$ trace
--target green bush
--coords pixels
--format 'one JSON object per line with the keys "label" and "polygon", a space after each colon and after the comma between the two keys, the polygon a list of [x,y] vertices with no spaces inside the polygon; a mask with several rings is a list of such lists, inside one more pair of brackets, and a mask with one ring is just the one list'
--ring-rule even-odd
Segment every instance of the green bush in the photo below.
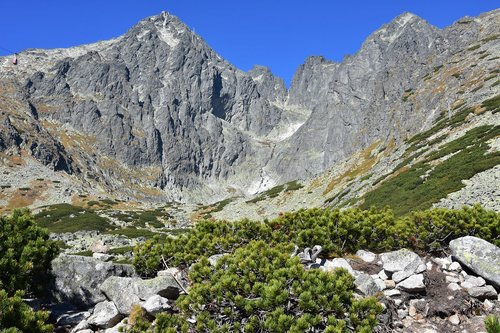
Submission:
{"label": "green bush", "polygon": [[320,245],[324,248],[322,255],[326,257],[332,257],[354,252],[359,249],[371,250],[378,252],[406,247],[421,251],[438,251],[444,248],[453,237],[473,235],[494,243],[500,246],[500,214],[476,206],[459,210],[435,209],[413,213],[402,218],[396,218],[390,209],[376,209],[364,210],[353,208],[344,210],[334,209],[309,209],[285,214],[271,221],[256,222],[244,220],[234,222],[220,221],[201,221],[185,233],[176,237],[170,236],[163,238],[156,237],[134,248],[134,263],[139,273],[146,276],[154,276],[158,270],[162,269],[162,255],[168,265],[186,267],[195,262],[201,257],[221,253],[230,253],[254,240],[261,240],[271,245],[282,243],[293,243],[302,248]]}
{"label": "green bush", "polygon": [[[272,333],[321,331],[326,332],[348,332],[347,327],[351,327],[357,332],[372,332],[377,323],[376,316],[382,312],[382,308],[375,298],[355,300],[353,296],[354,286],[354,279],[344,268],[329,273],[314,269],[305,269],[297,257],[289,256],[293,246],[280,244],[274,247],[262,241],[254,241],[236,250],[234,254],[222,257],[217,263],[216,268],[210,265],[207,258],[203,257],[193,267],[190,273],[190,278],[193,283],[188,294],[176,301],[181,313],[177,316],[168,315],[159,318],[163,329],[153,332],[177,332],[174,327],[181,327],[181,331],[186,332],[189,325],[192,332],[268,332]],[[196,317],[196,323],[188,324],[184,318]]]}
{"label": "green bush", "polygon": [[43,290],[42,284],[47,281],[51,261],[57,254],[59,249],[56,243],[49,240],[48,232],[44,229],[38,227],[29,211],[25,210],[15,210],[11,216],[0,217],[0,289],[4,289],[8,295],[13,295],[18,289],[30,293],[41,293]]}
{"label": "green bush", "polygon": [[21,291],[17,292],[11,297],[9,297],[6,291],[0,289],[0,332],[5,333],[48,333],[53,332],[53,325],[46,324],[49,314],[45,311],[33,311],[22,299],[23,294]]}
{"label": "green bush", "polygon": [[490,315],[486,317],[485,321],[485,325],[487,332],[488,333],[500,333],[500,320],[497,316],[493,315]]}
{"label": "green bush", "polygon": [[108,219],[100,216],[93,211],[68,204],[58,204],[49,206],[39,213],[34,216],[39,225],[50,230],[52,232],[60,233],[67,232],[76,232],[82,230],[94,230],[103,231],[111,228]]}

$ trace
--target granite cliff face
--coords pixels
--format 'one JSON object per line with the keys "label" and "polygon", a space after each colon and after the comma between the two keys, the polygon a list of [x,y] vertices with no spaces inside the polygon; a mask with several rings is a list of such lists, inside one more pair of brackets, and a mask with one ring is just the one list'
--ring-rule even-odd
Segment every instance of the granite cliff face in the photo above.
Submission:
{"label": "granite cliff face", "polygon": [[[459,99],[465,99],[467,103],[482,100],[494,94],[497,89],[459,96],[445,84],[433,90],[420,89],[426,76],[455,54],[486,38],[491,38],[499,29],[499,10],[473,19],[465,19],[442,31],[411,14],[403,14],[371,35],[357,54],[345,58],[342,63],[335,63],[320,57],[310,57],[298,70],[289,89],[265,67],[257,66],[246,74],[222,59],[199,37],[175,17],[165,13],[143,20],[122,36],[113,40],[67,49],[45,50],[28,50],[20,54],[19,66],[13,66],[7,58],[0,58],[0,151],[5,155],[31,156],[53,170],[62,170],[75,175],[84,188],[99,188],[120,198],[128,198],[208,202],[236,195],[249,195],[287,181],[317,175],[344,159],[376,142],[401,144],[408,137],[430,127],[441,111]],[[493,53],[499,51],[496,37],[491,40]],[[493,65],[485,59],[476,65],[481,68]]]}

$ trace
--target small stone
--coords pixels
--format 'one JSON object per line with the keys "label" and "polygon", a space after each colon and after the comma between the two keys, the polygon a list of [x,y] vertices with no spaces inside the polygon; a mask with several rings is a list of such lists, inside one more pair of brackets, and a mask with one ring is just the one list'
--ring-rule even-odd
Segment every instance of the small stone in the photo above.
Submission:
{"label": "small stone", "polygon": [[483,308],[484,306],[485,311],[489,312],[489,311],[493,310],[493,309],[495,306],[495,304],[489,300],[487,298],[483,303]]}
{"label": "small stone", "polygon": [[426,267],[427,271],[431,271],[433,268],[433,266],[432,261],[431,263],[430,261],[426,263]]}
{"label": "small stone", "polygon": [[399,290],[395,289],[389,289],[391,290],[386,290],[383,292],[385,296],[389,297],[400,296],[401,294],[401,292]]}
{"label": "small stone", "polygon": [[447,258],[434,258],[433,261],[438,264],[441,268],[442,269],[448,269],[449,265],[453,262]]}
{"label": "small stone", "polygon": [[386,286],[387,289],[391,289],[395,288],[396,284],[394,280],[385,280],[384,282]]}
{"label": "small stone", "polygon": [[451,283],[449,284],[448,284],[447,288],[452,291],[457,291],[463,289],[456,283]]}
{"label": "small stone", "polygon": [[485,285],[487,283],[486,282],[482,277],[478,277],[470,276],[470,275],[466,277],[464,282],[460,285],[464,288],[467,289],[475,287],[481,287]]}
{"label": "small stone", "polygon": [[386,289],[387,287],[385,283],[386,282],[381,279],[377,277],[378,278],[374,278],[373,280],[378,287],[380,292],[381,291],[382,291]]}
{"label": "small stone", "polygon": [[454,283],[456,284],[460,282],[460,279],[455,277],[450,276],[446,276],[445,279],[447,283]]}
{"label": "small stone", "polygon": [[400,299],[394,299],[394,302],[396,306],[400,306],[402,304],[402,300]]}
{"label": "small stone", "polygon": [[417,314],[417,310],[415,306],[411,305],[410,305],[408,313],[411,317],[413,317]]}
{"label": "small stone", "polygon": [[449,265],[448,269],[449,271],[453,271],[460,272],[462,269],[461,265],[457,262],[453,262]]}
{"label": "small stone", "polygon": [[405,280],[396,285],[396,288],[412,293],[418,292],[425,291],[425,289],[424,278],[422,274],[416,274],[418,275],[413,275]]}
{"label": "small stone", "polygon": [[377,255],[371,252],[362,250],[358,250],[356,253],[356,257],[357,256],[364,261],[370,263],[376,260]]}
{"label": "small stone", "polygon": [[406,318],[408,316],[408,312],[407,310],[399,309],[397,310],[398,316],[401,320],[402,319]]}
{"label": "small stone", "polygon": [[449,322],[454,325],[459,325],[460,323],[460,319],[458,315],[456,314],[453,315],[448,318],[448,320]]}
{"label": "small stone", "polygon": [[476,287],[468,288],[467,291],[471,297],[473,297],[477,298],[481,300],[488,299],[496,299],[498,296],[498,294],[494,288],[490,285],[487,285],[483,287]]}

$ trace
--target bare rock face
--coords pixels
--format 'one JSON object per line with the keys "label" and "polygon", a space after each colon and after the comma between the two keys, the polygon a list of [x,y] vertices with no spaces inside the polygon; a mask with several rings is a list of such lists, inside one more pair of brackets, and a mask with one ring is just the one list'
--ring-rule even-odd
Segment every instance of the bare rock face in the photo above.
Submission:
{"label": "bare rock face", "polygon": [[[447,95],[447,89],[420,92],[407,101],[408,94],[419,89],[426,76],[448,61],[453,53],[467,48],[498,31],[498,10],[466,23],[458,23],[442,31],[414,15],[406,13],[380,28],[366,40],[359,52],[338,63],[319,57],[310,57],[297,71],[288,92],[281,79],[275,77],[268,68],[257,66],[247,73],[240,71],[219,56],[198,36],[174,16],[165,13],[142,20],[124,35],[113,40],[68,49],[50,50],[29,50],[21,53],[19,65],[13,68],[4,61],[0,67],[0,97],[10,103],[0,103],[0,152],[10,148],[24,150],[51,168],[68,172],[117,192],[134,192],[130,188],[144,186],[157,189],[159,194],[170,199],[189,201],[216,201],[235,193],[250,194],[284,182],[317,174],[356,152],[368,148],[374,143],[401,142],[407,137],[429,127],[448,103],[460,97]],[[131,178],[129,170],[137,172]]]}

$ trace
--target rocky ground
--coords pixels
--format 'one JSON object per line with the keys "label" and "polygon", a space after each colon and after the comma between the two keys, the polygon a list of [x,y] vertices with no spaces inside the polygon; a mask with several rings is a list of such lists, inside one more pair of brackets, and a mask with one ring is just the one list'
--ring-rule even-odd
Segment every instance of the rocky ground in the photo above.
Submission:
{"label": "rocky ground", "polygon": [[[384,313],[379,317],[380,323],[376,332],[416,332],[437,333],[448,332],[475,333],[484,332],[484,319],[487,314],[493,313],[500,314],[500,248],[478,238],[469,236],[453,240],[450,244],[450,255],[446,257],[421,256],[406,249],[378,254],[359,250],[355,256],[331,259],[303,259],[304,265],[321,269],[328,272],[340,267],[347,269],[354,276],[358,296],[375,295],[384,306]],[[96,332],[115,333],[127,325],[125,320],[136,303],[153,317],[159,312],[172,311],[175,299],[189,288],[186,272],[173,268],[159,272],[156,278],[144,280],[137,276],[132,266],[112,263],[112,256],[95,252],[92,258],[88,257],[62,255],[55,259],[52,265],[55,276],[54,293],[58,302],[51,309],[51,318],[58,325],[57,332],[75,332],[85,333]],[[210,261],[213,265],[221,255],[210,257]],[[299,253],[299,257],[304,258],[304,253]]]}

